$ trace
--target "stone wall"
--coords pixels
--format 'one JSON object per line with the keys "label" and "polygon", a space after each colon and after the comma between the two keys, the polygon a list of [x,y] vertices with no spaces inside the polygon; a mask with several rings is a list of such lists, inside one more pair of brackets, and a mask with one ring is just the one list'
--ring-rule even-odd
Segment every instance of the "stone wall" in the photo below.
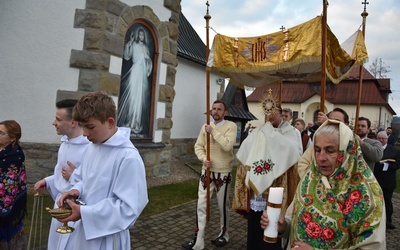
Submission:
{"label": "stone wall", "polygon": [[[157,131],[162,131],[161,143],[134,143],[145,162],[147,176],[156,177],[162,177],[170,174],[170,163],[176,151],[171,143],[172,110],[175,93],[175,83],[176,67],[178,63],[177,54],[179,30],[179,17],[181,9],[180,0],[164,0],[159,3],[172,12],[168,21],[161,21],[150,7],[141,5],[135,6],[129,6],[117,0],[86,0],[85,9],[76,9],[74,20],[74,28],[84,29],[83,50],[71,50],[70,67],[79,69],[78,89],[75,91],[57,90],[57,101],[68,98],[78,99],[87,92],[102,91],[114,96],[119,96],[120,75],[109,73],[111,56],[122,58],[124,39],[130,24],[136,19],[142,19],[149,23],[155,30],[161,42],[159,56],[162,64],[167,66],[165,82],[157,82],[158,98],[157,102],[165,103],[165,111],[161,111],[166,116],[158,118],[155,122]],[[51,174],[56,161],[57,146],[51,145],[25,144],[30,182]]]}
{"label": "stone wall", "polygon": [[194,145],[196,141],[196,137],[191,139],[175,139],[171,140],[172,148],[172,153],[174,157],[185,162],[193,162],[198,161],[197,157],[195,156],[194,149]]}
{"label": "stone wall", "polygon": [[[190,162],[194,162],[198,161],[194,153],[194,147],[195,139],[176,139],[170,141],[173,143],[166,145],[161,143],[159,144],[153,144],[152,146],[139,144],[134,145],[138,148],[139,152],[145,163],[146,171],[146,176],[149,178],[170,176],[170,164],[175,161]],[[41,179],[50,175],[52,175],[57,161],[57,154],[60,144],[21,143],[21,147],[23,148],[26,158],[25,163],[27,171],[28,183],[32,184]]]}
{"label": "stone wall", "polygon": [[[146,177],[149,178],[170,176],[170,164],[177,161],[180,161],[184,163],[200,163],[194,152],[194,146],[196,139],[173,139],[169,145],[159,144],[155,144],[151,147],[144,145],[137,144],[135,145],[138,149],[145,163],[146,171]],[[52,175],[57,161],[57,155],[59,144],[20,143],[22,148],[23,148],[26,158],[25,164],[27,169],[28,183],[32,184],[41,179],[50,175]],[[236,157],[233,162],[234,167],[238,164]],[[235,156],[239,147],[235,147],[234,151]]]}
{"label": "stone wall", "polygon": [[27,174],[27,178],[28,183],[32,184],[43,178],[53,174],[54,170],[57,160],[57,155],[59,144],[49,144],[27,143],[21,143],[21,148],[22,146],[25,156],[25,163]]}

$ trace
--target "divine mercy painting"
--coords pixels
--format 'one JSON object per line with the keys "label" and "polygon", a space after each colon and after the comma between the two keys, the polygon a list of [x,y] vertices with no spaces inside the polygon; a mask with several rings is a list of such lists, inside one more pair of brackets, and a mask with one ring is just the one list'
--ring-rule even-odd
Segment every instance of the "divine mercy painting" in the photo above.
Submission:
{"label": "divine mercy painting", "polygon": [[154,38],[152,33],[145,24],[138,22],[131,25],[126,34],[123,55],[123,61],[121,73],[121,82],[119,95],[118,108],[117,125],[123,127],[131,127],[131,138],[150,138],[150,134],[152,101],[152,88],[153,84],[155,43]]}

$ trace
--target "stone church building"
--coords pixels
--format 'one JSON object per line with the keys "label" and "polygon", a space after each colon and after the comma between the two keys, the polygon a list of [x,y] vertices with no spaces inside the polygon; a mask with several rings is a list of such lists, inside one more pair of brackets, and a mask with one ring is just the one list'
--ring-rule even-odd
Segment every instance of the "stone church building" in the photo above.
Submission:
{"label": "stone church building", "polygon": [[[144,138],[132,138],[133,143],[138,149],[145,162],[147,177],[157,177],[170,175],[170,165],[177,158],[193,157],[193,145],[200,129],[206,120],[205,114],[206,104],[205,45],[181,12],[180,0],[149,0],[144,2],[135,0],[88,0],[50,1],[9,0],[0,2],[0,49],[2,53],[0,72],[2,80],[0,95],[1,110],[0,120],[14,119],[21,124],[22,130],[21,142],[25,152],[29,183],[33,183],[45,176],[52,174],[55,165],[60,138],[52,125],[54,118],[56,101],[68,98],[77,99],[85,93],[95,91],[105,91],[113,97],[117,105],[119,97],[124,48],[131,26],[139,25],[145,28],[151,39],[153,46],[151,88],[151,95],[147,102],[151,108],[149,128],[150,133]],[[218,75],[210,74],[210,99],[211,103],[217,98],[221,81]]]}

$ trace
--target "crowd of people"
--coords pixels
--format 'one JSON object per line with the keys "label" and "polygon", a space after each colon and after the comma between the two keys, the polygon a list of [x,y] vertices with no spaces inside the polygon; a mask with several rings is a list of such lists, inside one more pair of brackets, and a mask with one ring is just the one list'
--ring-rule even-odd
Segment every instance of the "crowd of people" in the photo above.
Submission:
{"label": "crowd of people", "polygon": [[[358,126],[354,133],[349,126],[349,116],[342,108],[336,108],[328,113],[319,112],[317,121],[305,123],[303,119],[293,119],[293,112],[287,108],[281,109],[278,104],[277,111],[268,116],[264,125],[254,128],[250,134],[251,123],[247,125],[245,131],[245,139],[240,146],[236,155],[232,156],[232,144],[226,149],[229,154],[224,154],[230,161],[235,156],[239,163],[236,176],[230,176],[226,179],[236,178],[232,206],[233,210],[247,219],[247,249],[386,249],[385,231],[396,228],[392,222],[393,208],[392,197],[396,184],[396,172],[400,166],[400,152],[388,142],[392,130],[389,126],[386,131],[380,131],[371,139],[371,121],[365,117],[358,117]],[[266,212],[270,187],[284,187],[285,192],[282,199],[281,214],[277,227],[279,236],[274,242],[265,240],[262,233],[270,221]],[[205,125],[196,143],[201,143],[202,154],[195,153],[203,163],[203,173],[200,181],[204,181],[204,171],[212,166],[214,170],[221,160],[213,154],[215,145],[210,149],[211,157],[205,161],[204,139],[207,132],[210,136],[212,142],[223,148],[222,140],[232,141],[220,134],[215,138],[216,134],[206,128],[211,125]],[[204,229],[198,222],[194,239],[182,245],[183,249],[204,249]],[[229,241],[228,224],[222,224],[223,221],[229,221],[229,212],[221,218],[221,232],[212,242],[216,246],[224,246]],[[201,182],[199,186],[199,197],[196,222],[205,215],[199,215],[199,211],[203,212],[205,199],[204,194],[206,186]],[[226,211],[226,207],[221,208],[221,199],[217,198],[220,212]],[[225,206],[229,201],[224,197]],[[215,127],[220,121],[215,121]]]}
{"label": "crowd of people", "polygon": [[[218,100],[213,103],[211,114],[213,122],[202,126],[194,147],[195,154],[204,165],[199,179],[194,238],[181,245],[185,249],[203,250],[207,218],[208,195],[216,194],[220,220],[220,230],[211,242],[217,247],[224,247],[230,241],[229,224],[231,208],[247,219],[247,249],[377,249],[385,249],[385,231],[397,228],[392,222],[393,210],[392,196],[396,186],[396,172],[400,167],[400,152],[395,146],[391,127],[372,133],[370,119],[360,116],[355,134],[349,127],[349,117],[343,109],[337,108],[328,113],[319,112],[317,121],[305,123],[303,119],[293,119],[293,111],[276,106],[276,111],[267,115],[264,125],[250,129],[235,155],[233,149],[236,141],[237,125],[225,119],[229,109],[224,102]],[[85,94],[80,100],[65,99],[56,103],[55,119],[53,124],[61,138],[54,174],[37,181],[33,189],[38,192],[48,191],[54,200],[54,208],[69,206],[72,215],[63,219],[52,219],[48,240],[48,249],[131,249],[130,230],[148,202],[145,168],[142,158],[130,140],[130,129],[116,126],[116,107],[112,98],[101,91]],[[23,223],[27,208],[27,195],[25,157],[19,142],[22,134],[20,125],[14,120],[0,121],[0,163],[1,167],[0,196],[1,219],[0,230],[0,249],[26,249],[26,239],[23,230]],[[282,198],[281,213],[277,227],[279,237],[273,242],[264,240],[263,233],[270,223],[267,212],[269,188],[282,186],[285,190]],[[56,229],[64,222],[76,228],[73,234],[57,234]],[[232,178],[236,178],[232,206],[229,198]],[[231,175],[235,156],[239,163],[236,176]],[[79,198],[85,203],[79,204],[72,201]]]}
{"label": "crowd of people", "polygon": [[[349,123],[349,117],[343,109],[336,108],[327,114],[320,112],[318,116],[317,126],[310,122],[306,130],[304,119],[295,119],[294,125],[302,134],[302,139],[308,135],[309,141],[306,145],[303,140],[304,153],[298,164],[298,170],[301,180],[295,197],[289,211],[279,221],[279,233],[288,239],[289,248],[308,249],[322,248],[361,249],[385,249],[385,229],[395,229],[392,220],[393,208],[392,197],[396,184],[396,172],[400,167],[400,151],[388,143],[388,134],[392,133],[391,127],[374,133],[371,128],[371,121],[365,117],[359,117],[356,133],[352,132],[348,127]],[[365,206],[360,212],[359,205],[354,203],[344,206],[347,199],[358,191],[370,199],[357,201]],[[307,221],[314,222],[312,226],[321,231],[322,240],[315,240],[315,235],[308,233],[300,233],[310,225]],[[335,224],[339,221],[346,221],[354,231],[343,233],[340,225]],[[365,228],[365,221],[372,221],[368,216],[371,211],[375,211],[374,227]],[[328,232],[325,227],[329,221],[329,229],[333,236],[328,240],[324,239],[324,230]],[[263,229],[270,223],[264,211],[261,222]],[[358,186],[353,186],[353,176],[361,176]],[[335,216],[334,210],[338,211],[345,216]],[[321,146],[319,137],[323,139],[324,144]],[[357,213],[358,220],[354,220],[354,213]],[[330,166],[334,166],[332,172],[328,171]],[[343,187],[348,187],[345,193]],[[357,242],[351,243],[355,238]],[[313,188],[318,185],[318,189]],[[379,190],[379,195],[375,194]]]}

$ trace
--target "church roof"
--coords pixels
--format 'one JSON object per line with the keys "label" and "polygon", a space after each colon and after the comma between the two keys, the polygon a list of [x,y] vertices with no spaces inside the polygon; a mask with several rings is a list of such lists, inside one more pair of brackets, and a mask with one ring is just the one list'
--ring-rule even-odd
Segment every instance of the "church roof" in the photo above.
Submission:
{"label": "church roof", "polygon": [[[359,78],[358,74],[359,68],[355,68],[350,72],[349,76],[338,84],[334,84],[330,82],[326,83],[325,99],[330,102],[336,105],[344,104],[349,105],[356,105],[358,96],[358,88]],[[388,94],[391,93],[390,88],[390,79],[376,79],[363,67],[363,79],[361,99],[361,105],[381,105],[386,106],[395,113],[388,103]],[[282,103],[302,103],[315,95],[320,95],[320,82],[297,82],[284,81],[282,85]],[[267,92],[271,87],[273,94],[279,96],[280,87],[279,84],[275,84],[256,89],[252,94],[247,97],[247,102],[258,102]]]}
{"label": "church roof", "polygon": [[178,49],[177,53],[178,57],[184,58],[204,66],[206,65],[206,46],[203,42],[200,37],[186,18],[182,12],[179,18],[179,30],[178,45]]}
{"label": "church roof", "polygon": [[221,100],[227,105],[228,109],[228,113],[225,117],[230,120],[245,120],[243,121],[257,120],[257,119],[249,110],[244,89],[239,88],[233,84],[232,83],[228,83],[227,87]]}

